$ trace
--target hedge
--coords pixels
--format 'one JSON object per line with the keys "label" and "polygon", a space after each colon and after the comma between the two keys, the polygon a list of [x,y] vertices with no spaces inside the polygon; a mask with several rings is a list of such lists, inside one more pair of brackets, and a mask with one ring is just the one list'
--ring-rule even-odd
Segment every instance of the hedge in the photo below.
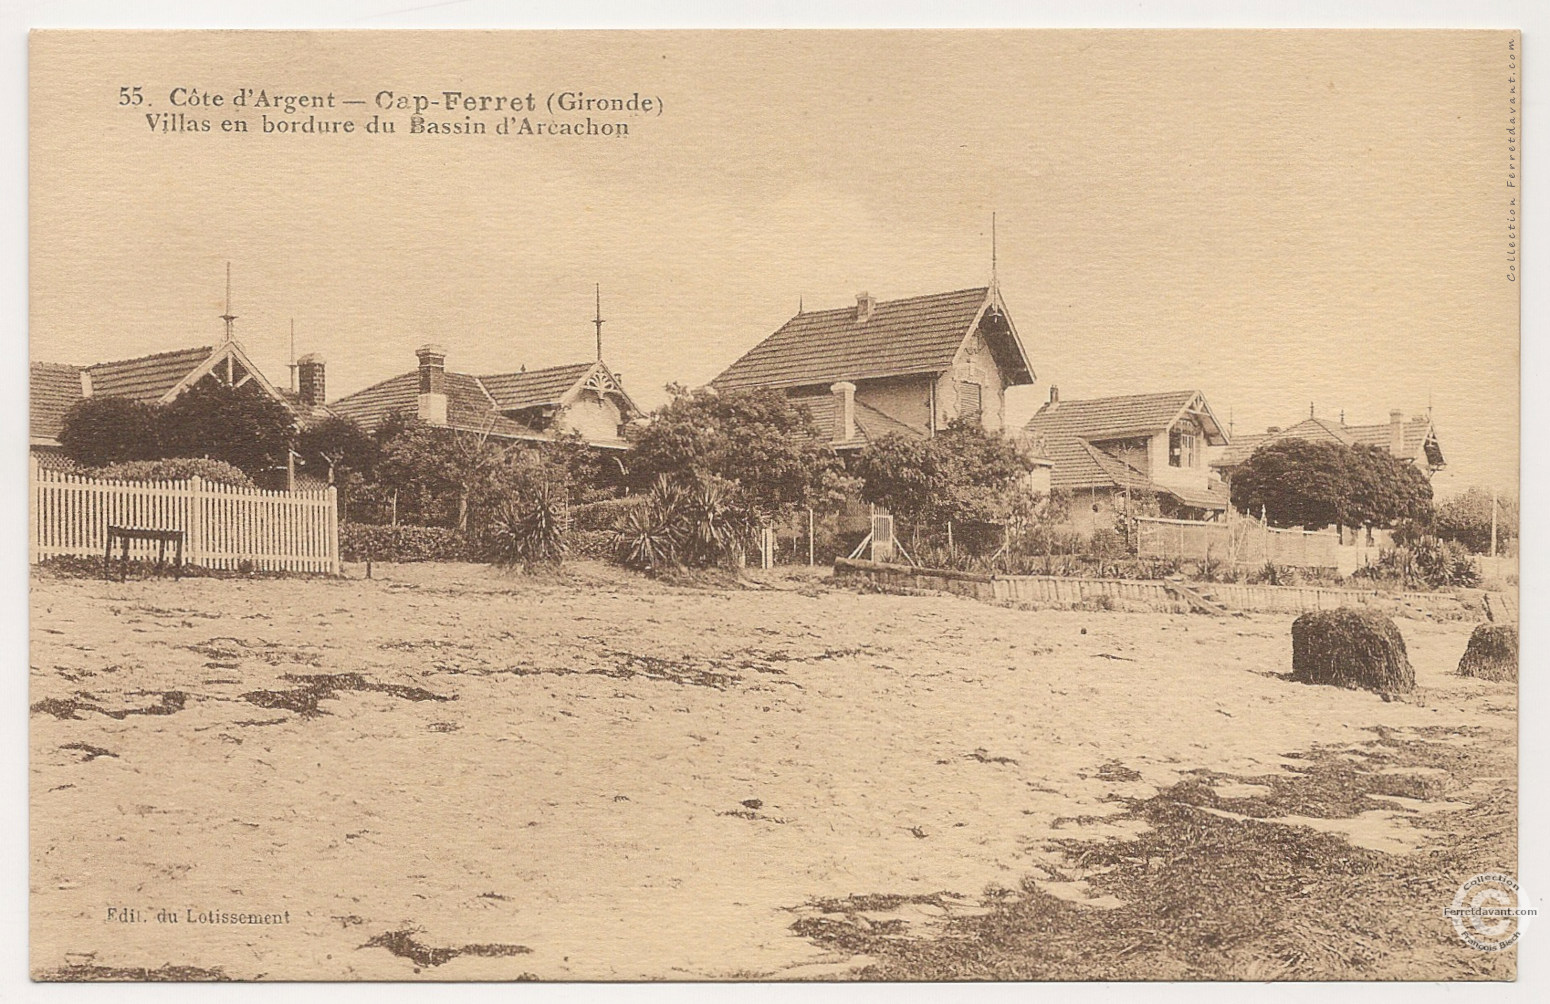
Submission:
{"label": "hedge", "polygon": [[642,495],[622,498],[609,499],[573,506],[570,511],[570,526],[573,531],[613,531],[628,513],[646,501]]}
{"label": "hedge", "polygon": [[342,559],[350,561],[363,561],[368,557],[377,561],[409,562],[414,561],[474,561],[468,541],[455,529],[403,525],[391,526],[351,523],[340,526],[340,546]]}
{"label": "hedge", "polygon": [[250,477],[240,469],[227,462],[205,458],[163,458],[165,459],[120,462],[93,469],[86,472],[92,478],[117,481],[185,481],[197,476],[206,481],[242,487],[252,487],[253,483]]}

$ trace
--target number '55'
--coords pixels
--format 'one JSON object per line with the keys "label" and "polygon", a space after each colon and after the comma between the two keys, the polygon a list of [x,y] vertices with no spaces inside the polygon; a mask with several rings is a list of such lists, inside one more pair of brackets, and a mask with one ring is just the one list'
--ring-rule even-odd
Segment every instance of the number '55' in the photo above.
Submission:
{"label": "number '55'", "polygon": [[120,88],[118,104],[122,106],[129,105],[139,105],[143,103],[142,86],[137,86],[131,87],[125,86]]}

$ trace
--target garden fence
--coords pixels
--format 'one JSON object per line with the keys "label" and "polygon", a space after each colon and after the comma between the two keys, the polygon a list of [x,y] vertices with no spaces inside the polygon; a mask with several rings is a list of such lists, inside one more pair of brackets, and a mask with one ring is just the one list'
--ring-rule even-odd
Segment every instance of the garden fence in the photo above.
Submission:
{"label": "garden fence", "polygon": [[[237,569],[246,563],[255,571],[340,572],[339,538],[335,488],[311,492],[268,491],[211,482],[196,476],[184,481],[136,482],[99,480],[41,468],[34,457],[30,463],[31,514],[30,559],[33,563],[55,556],[104,556],[109,525],[184,531],[184,561],[214,569]],[[159,548],[150,541],[130,541],[129,557],[154,561]]]}

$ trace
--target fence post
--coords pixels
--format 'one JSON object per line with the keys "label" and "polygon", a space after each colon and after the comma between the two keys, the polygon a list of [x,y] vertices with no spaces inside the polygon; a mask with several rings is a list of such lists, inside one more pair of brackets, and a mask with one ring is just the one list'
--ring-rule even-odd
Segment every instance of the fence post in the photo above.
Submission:
{"label": "fence post", "polygon": [[197,474],[190,477],[190,499],[188,525],[186,529],[188,557],[189,564],[204,565],[205,552],[204,512],[203,499],[203,479]]}
{"label": "fence post", "polygon": [[40,561],[39,538],[39,519],[41,514],[40,495],[39,463],[36,455],[29,452],[28,460],[29,512],[29,563],[35,565]]}
{"label": "fence post", "polygon": [[338,522],[337,491],[335,486],[331,485],[327,489],[327,506],[325,516],[327,557],[330,574],[337,576],[341,574],[341,567]]}

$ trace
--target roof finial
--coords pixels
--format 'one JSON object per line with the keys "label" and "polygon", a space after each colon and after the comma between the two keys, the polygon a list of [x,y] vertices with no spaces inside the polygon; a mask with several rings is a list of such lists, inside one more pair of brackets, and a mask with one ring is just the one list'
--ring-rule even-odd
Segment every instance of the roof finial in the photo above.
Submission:
{"label": "roof finial", "polygon": [[236,318],[232,313],[231,302],[231,265],[229,260],[226,264],[226,303],[225,312],[221,317],[225,324],[225,340],[229,342],[233,340],[233,323]]}
{"label": "roof finial", "polygon": [[1310,419],[1314,418],[1315,416],[1314,402],[1310,401],[1309,414]]}
{"label": "roof finial", "polygon": [[595,314],[594,323],[596,330],[596,356],[597,360],[601,361],[603,356],[602,349],[602,338],[601,334],[604,321],[601,317],[600,306],[600,284],[595,284]]}
{"label": "roof finial", "polygon": [[804,301],[803,297],[799,294],[799,304],[798,315],[801,315],[804,311]]}
{"label": "roof finial", "polygon": [[288,366],[290,374],[290,389],[294,392],[297,388],[297,368],[295,348],[295,327],[293,316],[290,320],[290,341],[289,362]]}
{"label": "roof finial", "polygon": [[993,210],[992,217],[992,259],[991,282],[992,288],[996,288],[998,284],[997,271],[997,239],[996,214]]}

